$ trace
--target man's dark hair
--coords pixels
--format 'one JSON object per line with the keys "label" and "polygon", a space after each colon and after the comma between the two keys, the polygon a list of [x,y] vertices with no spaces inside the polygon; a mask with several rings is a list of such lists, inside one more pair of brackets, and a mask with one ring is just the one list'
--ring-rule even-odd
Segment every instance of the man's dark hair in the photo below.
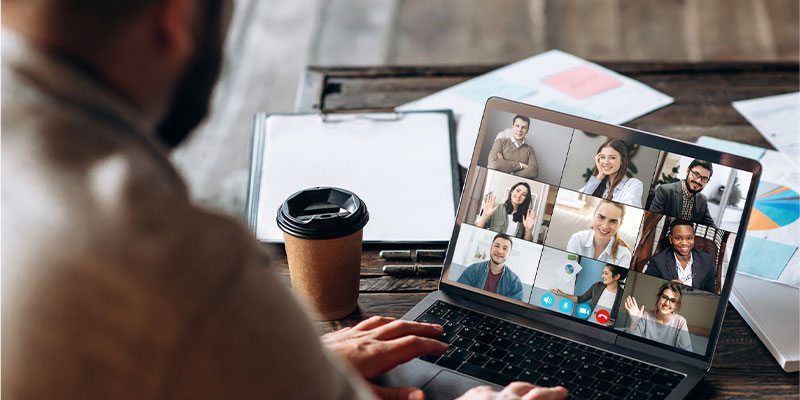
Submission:
{"label": "man's dark hair", "polygon": [[[114,33],[120,29],[126,27],[137,18],[161,5],[164,0],[42,0],[46,5],[45,24],[51,35],[59,37],[62,46],[66,46],[68,51],[82,55],[94,53],[114,44],[113,42],[117,37]],[[197,5],[202,14],[198,15],[197,35],[201,34],[200,30],[204,29],[203,23],[211,19],[219,19],[220,11],[223,6],[223,2],[218,0],[198,0]],[[31,1],[29,0],[12,0],[16,1]]]}
{"label": "man's dark hair", "polygon": [[510,247],[513,247],[513,242],[510,237],[509,235],[502,233],[497,233],[494,237],[492,241],[493,244],[498,238],[500,238],[506,240],[508,240],[510,243]]}
{"label": "man's dark hair", "polygon": [[674,227],[682,225],[691,227],[693,232],[695,231],[695,227],[693,223],[689,221],[681,219],[676,219],[671,222],[669,226],[669,230],[668,234],[671,235],[674,231]]}
{"label": "man's dark hair", "polygon": [[100,49],[116,36],[112,34],[120,27],[127,26],[129,22],[157,4],[157,0],[45,0],[47,12],[46,17],[46,24],[52,35],[58,35],[62,43],[74,51],[88,52]]}
{"label": "man's dark hair", "polygon": [[713,174],[713,170],[712,165],[710,162],[703,160],[698,159],[694,159],[689,165],[688,169],[691,170],[696,166],[700,166],[708,170],[709,172],[709,179]]}
{"label": "man's dark hair", "polygon": [[515,115],[513,119],[512,120],[512,124],[518,119],[519,119],[525,122],[530,126],[530,119],[527,117],[526,117],[519,115]]}

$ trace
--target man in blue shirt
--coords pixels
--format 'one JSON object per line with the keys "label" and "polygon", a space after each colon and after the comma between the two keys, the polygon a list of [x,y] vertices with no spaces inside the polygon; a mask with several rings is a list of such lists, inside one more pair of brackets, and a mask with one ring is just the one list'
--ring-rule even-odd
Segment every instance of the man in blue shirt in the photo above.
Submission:
{"label": "man in blue shirt", "polygon": [[506,234],[498,233],[493,239],[490,251],[490,260],[472,264],[462,273],[457,282],[468,285],[514,299],[522,301],[523,288],[520,279],[510,268],[505,265],[506,260],[510,254],[512,247],[512,242],[510,237]]}

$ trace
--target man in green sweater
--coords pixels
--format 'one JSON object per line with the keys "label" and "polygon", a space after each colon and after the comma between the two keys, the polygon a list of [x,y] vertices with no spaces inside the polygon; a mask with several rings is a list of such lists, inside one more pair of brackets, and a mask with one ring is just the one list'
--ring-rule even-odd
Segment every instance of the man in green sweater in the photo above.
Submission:
{"label": "man in green sweater", "polygon": [[489,159],[488,164],[489,168],[512,174],[517,176],[534,179],[538,177],[538,165],[533,147],[525,142],[525,138],[529,131],[530,123],[529,118],[519,115],[515,115],[512,121],[512,127],[502,132],[509,135],[509,138],[500,138],[496,139],[489,154]]}

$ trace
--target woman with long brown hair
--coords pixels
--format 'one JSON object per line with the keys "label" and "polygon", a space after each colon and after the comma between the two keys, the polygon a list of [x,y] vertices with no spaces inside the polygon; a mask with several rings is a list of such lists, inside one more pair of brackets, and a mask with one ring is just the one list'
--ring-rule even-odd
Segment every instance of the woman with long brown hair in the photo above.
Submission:
{"label": "woman with long brown hair", "polygon": [[643,189],[643,185],[640,180],[627,176],[628,165],[629,161],[627,147],[623,141],[616,139],[609,139],[600,146],[594,159],[595,164],[590,180],[579,191],[593,196],[634,206],[641,207],[641,201]]}
{"label": "woman with long brown hair", "polygon": [[506,201],[502,203],[497,203],[495,195],[490,192],[484,197],[483,206],[483,214],[477,219],[476,226],[526,240],[531,242],[534,224],[537,214],[532,208],[532,199],[530,186],[524,182],[518,182],[511,187]]}

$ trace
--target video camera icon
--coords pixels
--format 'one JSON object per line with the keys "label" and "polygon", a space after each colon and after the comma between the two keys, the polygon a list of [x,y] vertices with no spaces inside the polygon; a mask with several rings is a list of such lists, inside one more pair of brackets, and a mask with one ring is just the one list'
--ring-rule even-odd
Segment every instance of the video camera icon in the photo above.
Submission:
{"label": "video camera icon", "polygon": [[577,312],[577,316],[582,319],[588,319],[590,316],[592,311],[589,305],[585,304],[582,304],[578,306]]}

